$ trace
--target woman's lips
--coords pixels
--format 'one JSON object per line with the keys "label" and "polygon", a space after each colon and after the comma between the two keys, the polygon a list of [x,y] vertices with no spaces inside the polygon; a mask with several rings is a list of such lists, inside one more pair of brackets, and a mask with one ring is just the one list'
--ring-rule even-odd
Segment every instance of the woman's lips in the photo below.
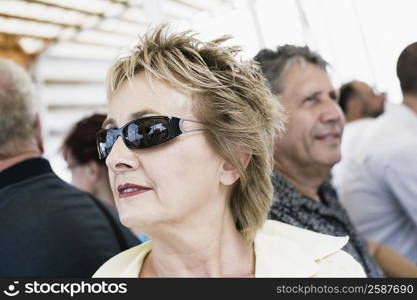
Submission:
{"label": "woman's lips", "polygon": [[117,188],[119,193],[119,198],[126,198],[134,196],[148,191],[152,189],[151,188],[143,186],[132,184],[128,183],[128,184],[119,185]]}

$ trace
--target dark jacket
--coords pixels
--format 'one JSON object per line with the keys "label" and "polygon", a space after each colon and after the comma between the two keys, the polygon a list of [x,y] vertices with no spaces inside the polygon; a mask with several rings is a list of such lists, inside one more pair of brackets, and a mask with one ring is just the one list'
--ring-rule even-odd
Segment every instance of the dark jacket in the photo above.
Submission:
{"label": "dark jacket", "polygon": [[90,277],[106,260],[120,252],[138,244],[138,239],[126,228],[119,223],[114,212],[108,207],[92,197],[80,191],[63,181],[54,174],[48,161],[42,158],[36,158],[21,162],[5,170],[0,173],[0,277]]}

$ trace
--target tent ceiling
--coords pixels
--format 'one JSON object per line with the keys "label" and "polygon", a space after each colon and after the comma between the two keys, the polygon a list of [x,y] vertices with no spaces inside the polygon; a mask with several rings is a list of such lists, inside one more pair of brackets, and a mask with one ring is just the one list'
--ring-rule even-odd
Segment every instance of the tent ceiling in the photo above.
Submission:
{"label": "tent ceiling", "polygon": [[[53,54],[58,55],[79,57],[84,54],[89,58],[91,52],[96,53],[97,47],[108,48],[102,52],[99,58],[112,58],[115,50],[131,46],[134,42],[138,34],[144,31],[155,16],[160,19],[166,20],[187,19],[199,12],[210,11],[228,2],[227,0],[196,1],[186,0],[165,0],[158,11],[154,11],[155,3],[162,2],[153,0],[57,0],[15,0],[11,1],[0,1],[0,35],[14,37],[27,54],[38,54],[57,44],[66,43],[64,47],[71,45],[68,51],[58,51]],[[87,50],[91,45],[91,51]],[[90,58],[98,57],[94,55]]]}

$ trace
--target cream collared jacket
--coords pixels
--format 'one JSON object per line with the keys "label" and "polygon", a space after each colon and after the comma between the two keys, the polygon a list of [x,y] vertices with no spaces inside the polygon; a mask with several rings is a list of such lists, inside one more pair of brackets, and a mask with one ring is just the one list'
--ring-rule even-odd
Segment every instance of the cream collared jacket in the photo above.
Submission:
{"label": "cream collared jacket", "polygon": [[[256,235],[254,245],[256,261],[255,270],[255,277],[367,277],[361,265],[348,254],[340,249],[348,242],[348,237],[336,237],[322,234],[303,229],[277,221],[267,220],[262,228]],[[93,277],[97,278],[110,277],[137,277],[145,257],[152,250],[152,241],[145,243],[125,251],[113,257],[100,267]]]}

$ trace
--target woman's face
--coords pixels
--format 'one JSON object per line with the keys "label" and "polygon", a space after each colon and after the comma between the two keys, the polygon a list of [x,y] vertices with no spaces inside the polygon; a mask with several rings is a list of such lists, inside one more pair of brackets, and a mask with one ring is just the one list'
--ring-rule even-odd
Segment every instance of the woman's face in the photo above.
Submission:
{"label": "woman's face", "polygon": [[[200,224],[202,215],[206,217],[218,212],[219,206],[225,206],[227,201],[220,201],[228,194],[226,186],[222,184],[224,161],[220,156],[216,154],[206,139],[203,131],[196,131],[180,135],[165,143],[146,149],[128,149],[119,136],[106,160],[112,190],[120,216],[121,221],[127,226],[140,228],[147,233],[159,226],[188,223],[192,226]],[[189,95],[156,80],[150,85],[144,74],[140,73],[133,78],[131,82],[125,82],[109,101],[109,109],[108,118],[105,122],[105,128],[119,128],[132,120],[147,116],[161,115],[189,119],[199,121],[193,112],[192,107],[194,99]],[[200,127],[204,125],[187,122],[192,128]],[[138,189],[122,189],[130,185]]]}
{"label": "woman's face", "polygon": [[92,193],[94,189],[94,183],[91,172],[89,164],[81,164],[76,161],[71,154],[68,154],[66,162],[71,173],[71,184],[77,188],[83,191],[88,193]]}

